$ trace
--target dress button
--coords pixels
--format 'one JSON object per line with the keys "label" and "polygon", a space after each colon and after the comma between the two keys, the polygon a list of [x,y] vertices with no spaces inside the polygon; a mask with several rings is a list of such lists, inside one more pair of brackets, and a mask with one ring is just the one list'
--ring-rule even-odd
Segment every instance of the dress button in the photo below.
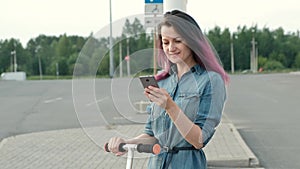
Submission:
{"label": "dress button", "polygon": [[192,71],[194,73],[196,70],[193,66],[191,69],[191,73]]}

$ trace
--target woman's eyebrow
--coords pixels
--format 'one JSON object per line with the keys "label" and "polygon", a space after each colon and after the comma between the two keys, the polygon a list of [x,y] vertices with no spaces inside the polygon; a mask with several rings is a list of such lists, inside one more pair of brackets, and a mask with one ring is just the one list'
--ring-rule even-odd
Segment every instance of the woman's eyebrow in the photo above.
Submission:
{"label": "woman's eyebrow", "polygon": [[173,37],[175,38],[169,37],[162,37],[162,40],[166,40],[173,39],[171,40],[176,39],[174,40],[182,39],[182,38],[178,36],[179,37]]}

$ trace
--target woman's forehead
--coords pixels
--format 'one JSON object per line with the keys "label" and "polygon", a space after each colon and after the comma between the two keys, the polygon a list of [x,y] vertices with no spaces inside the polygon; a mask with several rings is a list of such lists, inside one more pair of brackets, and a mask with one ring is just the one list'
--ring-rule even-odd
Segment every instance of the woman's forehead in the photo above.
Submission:
{"label": "woman's forehead", "polygon": [[161,35],[163,39],[167,39],[170,38],[172,39],[177,38],[181,38],[181,36],[175,31],[174,27],[170,26],[162,26],[161,29]]}

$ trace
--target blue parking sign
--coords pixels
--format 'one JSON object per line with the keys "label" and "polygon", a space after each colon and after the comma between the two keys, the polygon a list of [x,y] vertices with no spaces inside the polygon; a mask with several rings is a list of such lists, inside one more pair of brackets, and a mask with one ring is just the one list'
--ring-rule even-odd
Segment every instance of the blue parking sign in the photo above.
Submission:
{"label": "blue parking sign", "polygon": [[163,0],[145,0],[145,3],[163,3]]}

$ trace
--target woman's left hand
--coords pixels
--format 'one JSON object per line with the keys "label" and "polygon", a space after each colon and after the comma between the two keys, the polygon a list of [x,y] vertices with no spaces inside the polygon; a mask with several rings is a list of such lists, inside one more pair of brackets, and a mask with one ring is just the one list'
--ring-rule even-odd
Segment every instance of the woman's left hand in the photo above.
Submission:
{"label": "woman's left hand", "polygon": [[167,91],[165,89],[161,88],[153,87],[154,86],[149,86],[149,87],[144,89],[144,93],[149,100],[155,103],[159,106],[165,109],[166,109],[171,98]]}

